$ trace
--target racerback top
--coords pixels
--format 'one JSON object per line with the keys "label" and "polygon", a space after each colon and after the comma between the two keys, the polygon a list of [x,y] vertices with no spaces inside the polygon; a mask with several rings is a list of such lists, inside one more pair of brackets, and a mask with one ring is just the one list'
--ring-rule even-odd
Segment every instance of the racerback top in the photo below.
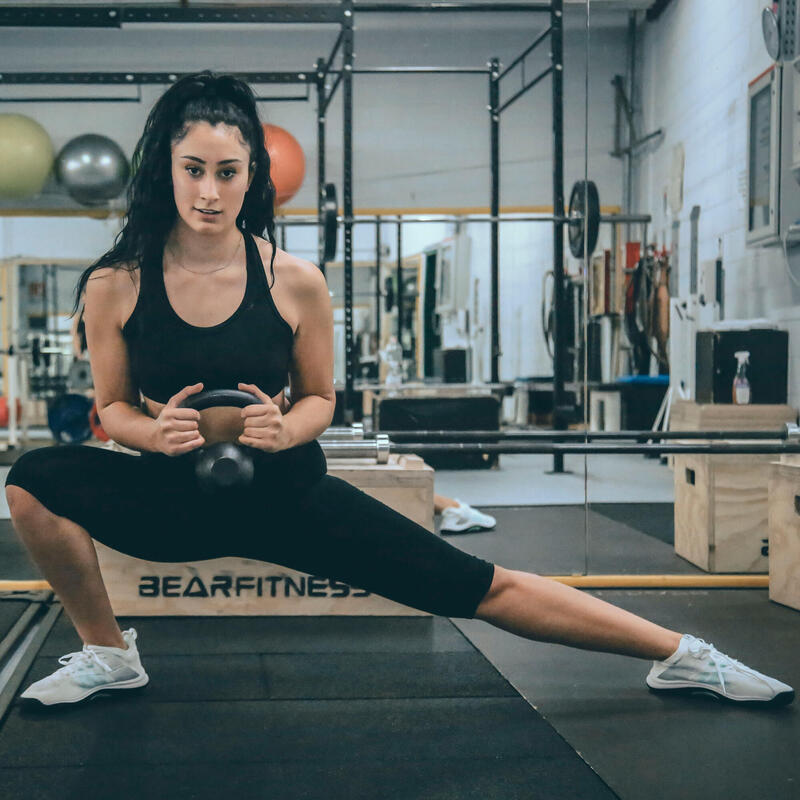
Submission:
{"label": "racerback top", "polygon": [[[245,232],[247,281],[244,296],[238,308],[227,320],[212,326],[194,326],[182,319],[171,306],[165,287],[162,263],[140,270],[140,290],[135,308],[121,331],[127,345],[133,383],[145,397],[164,404],[186,386],[202,382],[204,391],[219,389],[238,389],[238,382],[254,384],[271,397],[278,395],[287,384],[293,344],[293,333],[289,325],[280,315],[273,300],[258,247],[252,235]],[[268,462],[283,482],[298,485],[307,485],[326,472],[325,457],[318,442],[313,440],[302,445],[275,453],[257,452],[259,463]]]}
{"label": "racerback top", "polygon": [[202,382],[204,391],[219,389],[238,389],[238,382],[255,384],[271,397],[275,397],[286,386],[293,342],[293,333],[289,325],[280,315],[274,303],[256,242],[249,233],[245,233],[247,281],[244,296],[238,308],[228,319],[216,325],[204,327],[189,324],[176,313],[168,300],[161,264],[140,270],[140,289],[137,304],[122,330],[127,345],[133,380],[145,397],[164,404],[184,387]]}

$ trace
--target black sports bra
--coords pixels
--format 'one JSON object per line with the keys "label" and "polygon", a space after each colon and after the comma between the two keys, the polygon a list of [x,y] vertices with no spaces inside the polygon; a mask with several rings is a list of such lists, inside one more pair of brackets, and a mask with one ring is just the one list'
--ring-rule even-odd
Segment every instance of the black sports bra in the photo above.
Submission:
{"label": "black sports bra", "polygon": [[167,296],[161,264],[147,264],[140,271],[140,288],[137,305],[121,331],[127,344],[134,385],[148,398],[163,404],[185,387],[202,381],[205,390],[238,388],[238,382],[253,383],[273,398],[286,386],[293,342],[293,333],[289,325],[280,315],[273,301],[258,248],[252,234],[243,233],[245,238],[247,278],[245,293],[240,306],[227,320],[214,326],[200,327],[187,323],[174,311]]}

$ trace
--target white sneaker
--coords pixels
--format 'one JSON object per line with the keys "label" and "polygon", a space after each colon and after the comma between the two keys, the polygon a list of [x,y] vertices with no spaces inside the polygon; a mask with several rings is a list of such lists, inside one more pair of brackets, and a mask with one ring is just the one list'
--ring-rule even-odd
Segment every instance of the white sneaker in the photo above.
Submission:
{"label": "white sneaker", "polygon": [[654,691],[668,691],[684,693],[705,692],[733,701],[777,705],[786,705],[794,700],[794,690],[786,684],[762,674],[717,650],[714,645],[685,633],[676,652],[664,661],[656,661],[646,679],[647,685]]}
{"label": "white sneaker", "polygon": [[470,532],[494,529],[497,521],[492,516],[482,513],[457,499],[458,507],[448,507],[443,510],[440,532]]}
{"label": "white sneaker", "polygon": [[81,651],[68,654],[58,659],[64,666],[52,674],[34,683],[19,696],[23,699],[37,701],[44,705],[63,703],[76,703],[99,691],[141,687],[149,683],[149,678],[142,666],[136,644],[137,632],[132,628],[122,633],[128,649],[85,644]]}

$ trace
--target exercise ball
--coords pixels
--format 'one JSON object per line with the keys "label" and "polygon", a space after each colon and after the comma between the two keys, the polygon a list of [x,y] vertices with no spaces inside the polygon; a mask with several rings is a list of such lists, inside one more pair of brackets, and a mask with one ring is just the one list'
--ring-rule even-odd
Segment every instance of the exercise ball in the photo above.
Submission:
{"label": "exercise ball", "polygon": [[270,158],[270,175],[276,191],[275,206],[281,206],[290,200],[300,188],[303,182],[305,171],[305,158],[302,148],[295,138],[286,130],[276,125],[265,123],[263,125],[266,148]]}
{"label": "exercise ball", "polygon": [[110,138],[97,134],[84,134],[67,142],[56,157],[55,166],[56,179],[77,202],[87,206],[100,205],[116,197],[125,189],[130,173],[129,163],[122,149]]}
{"label": "exercise ball", "polygon": [[54,156],[54,149],[48,134],[40,124],[31,118],[18,114],[0,114],[0,196],[4,199],[22,199],[32,197],[41,191],[52,169]]}

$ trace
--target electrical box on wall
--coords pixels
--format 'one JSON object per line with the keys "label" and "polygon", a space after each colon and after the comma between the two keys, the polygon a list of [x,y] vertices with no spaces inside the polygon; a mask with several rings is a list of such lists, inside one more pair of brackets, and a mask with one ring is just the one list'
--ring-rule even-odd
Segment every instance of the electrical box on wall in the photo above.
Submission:
{"label": "electrical box on wall", "polygon": [[436,248],[436,312],[441,314],[451,312],[466,308],[468,303],[470,270],[470,238],[464,233],[459,233],[440,242]]}
{"label": "electrical box on wall", "polygon": [[792,163],[791,167],[794,178],[800,185],[800,56],[793,63],[793,103],[789,111],[791,115],[792,145]]}
{"label": "electrical box on wall", "polygon": [[800,126],[797,115],[800,110],[796,98],[800,76],[792,65],[775,64],[748,85],[748,161],[747,244],[762,246],[779,244],[783,241],[796,241],[800,236],[800,194],[795,176],[795,165],[800,155]]}

